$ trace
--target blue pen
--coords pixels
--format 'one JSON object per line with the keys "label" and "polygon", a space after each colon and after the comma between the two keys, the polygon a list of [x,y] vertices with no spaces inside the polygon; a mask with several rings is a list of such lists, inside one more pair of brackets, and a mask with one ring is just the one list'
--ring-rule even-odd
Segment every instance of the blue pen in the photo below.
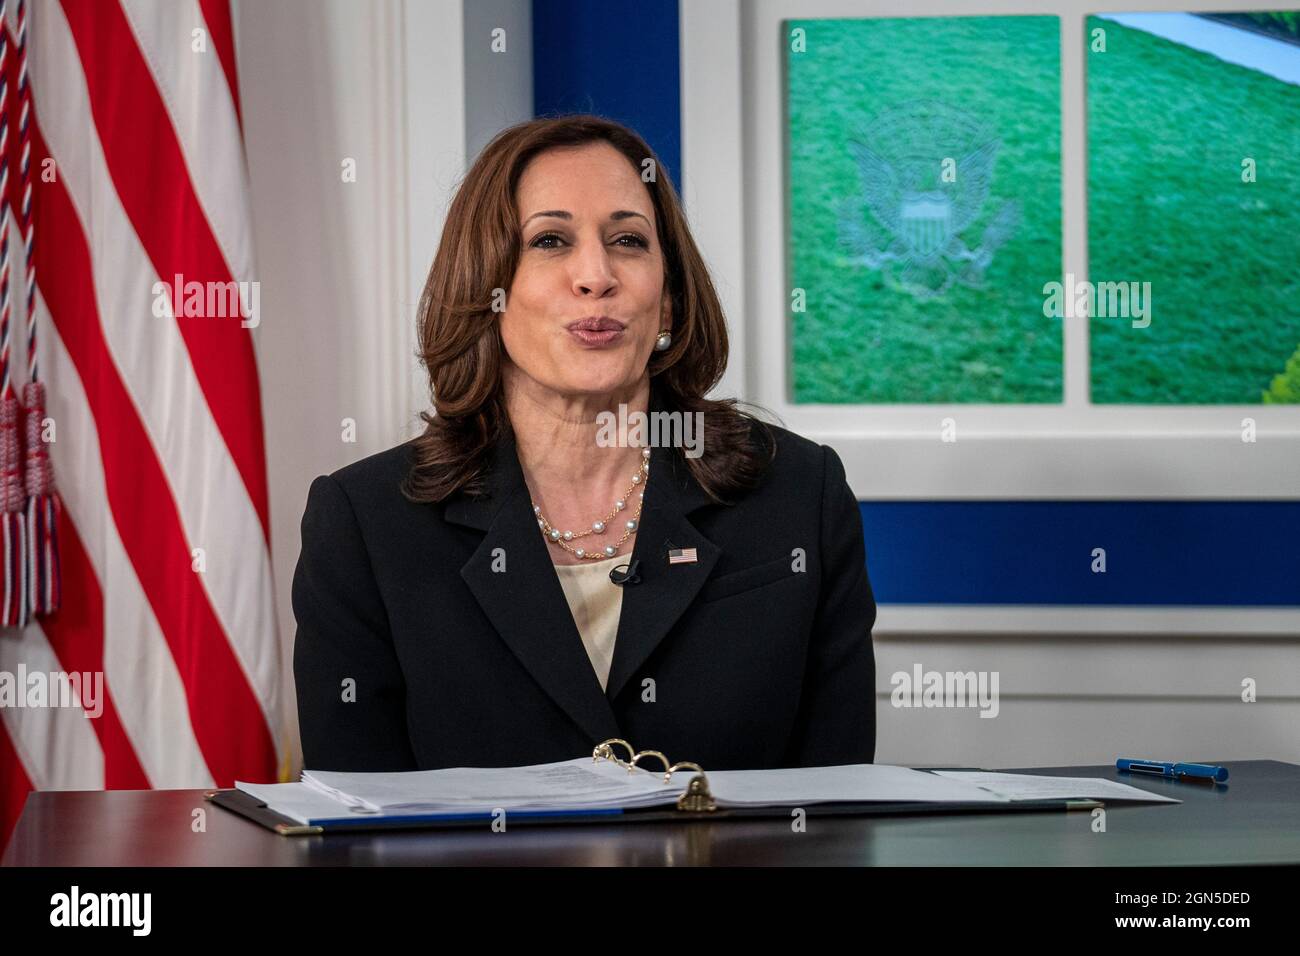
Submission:
{"label": "blue pen", "polygon": [[1226,767],[1212,765],[1189,763],[1172,763],[1139,759],[1119,758],[1116,764],[1117,770],[1148,773],[1178,780],[1184,779],[1223,782],[1228,779],[1229,773]]}

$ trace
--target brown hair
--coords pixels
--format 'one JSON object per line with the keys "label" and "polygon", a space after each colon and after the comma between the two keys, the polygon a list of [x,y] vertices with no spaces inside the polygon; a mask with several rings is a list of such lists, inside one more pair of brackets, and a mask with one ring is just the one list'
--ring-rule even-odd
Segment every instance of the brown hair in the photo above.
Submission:
{"label": "brown hair", "polygon": [[757,485],[776,451],[774,439],[765,422],[739,409],[737,399],[710,400],[703,397],[719,380],[727,364],[728,344],[722,308],[706,267],[691,236],[674,187],[657,156],[637,133],[618,123],[587,114],[534,119],[503,130],[482,150],[454,197],[419,304],[420,359],[428,372],[435,416],[423,411],[424,433],[413,440],[414,461],[401,490],[410,501],[437,502],[462,489],[471,494],[481,494],[486,454],[510,426],[504,403],[500,368],[505,354],[494,304],[494,290],[510,288],[523,244],[516,203],[516,186],[529,161],[544,150],[606,141],[620,151],[640,175],[644,159],[653,160],[654,177],[644,183],[654,204],[671,306],[672,347],[653,354],[649,364],[652,385],[667,411],[704,414],[703,454],[684,459],[702,488],[718,503]]}

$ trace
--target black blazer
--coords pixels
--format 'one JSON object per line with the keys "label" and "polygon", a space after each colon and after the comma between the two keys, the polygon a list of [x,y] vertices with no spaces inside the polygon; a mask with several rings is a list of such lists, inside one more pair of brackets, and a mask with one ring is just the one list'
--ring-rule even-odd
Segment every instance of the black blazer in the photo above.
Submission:
{"label": "black blazer", "polygon": [[[588,755],[597,743],[615,737],[712,770],[873,762],[875,746],[875,668],[871,632],[877,612],[867,574],[860,512],[836,452],[774,425],[777,453],[763,484],[732,506],[712,504],[673,448],[654,447],[632,558],[639,560],[640,583],[626,585],[607,690],[603,693],[577,630],[532,509],[512,437],[495,447],[486,499],[458,495],[438,505],[410,503],[398,490],[413,449],[406,443],[313,481],[302,522],[302,550],[291,590],[297,626],[294,669],[304,761],[308,769],[373,771],[538,764]],[[697,563],[668,565],[670,547],[696,549]],[[505,556],[505,571],[493,571],[494,553]]]}

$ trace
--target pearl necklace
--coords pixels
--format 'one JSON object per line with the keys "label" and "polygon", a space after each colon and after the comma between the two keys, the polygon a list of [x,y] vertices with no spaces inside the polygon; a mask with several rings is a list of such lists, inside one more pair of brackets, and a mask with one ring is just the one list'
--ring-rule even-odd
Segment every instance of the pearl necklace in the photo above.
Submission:
{"label": "pearl necklace", "polygon": [[546,539],[583,560],[598,560],[616,555],[619,548],[638,527],[644,496],[644,489],[638,492],[638,501],[633,518],[626,520],[624,534],[615,544],[607,545],[602,549],[589,551],[585,548],[569,546],[568,542],[593,534],[603,534],[618,513],[626,510],[627,500],[638,485],[642,485],[649,472],[650,448],[642,449],[642,461],[638,472],[632,476],[631,484],[624,496],[615,502],[613,511],[600,520],[595,521],[588,530],[577,532],[555,528],[543,516],[539,505],[532,503],[539,527]]}

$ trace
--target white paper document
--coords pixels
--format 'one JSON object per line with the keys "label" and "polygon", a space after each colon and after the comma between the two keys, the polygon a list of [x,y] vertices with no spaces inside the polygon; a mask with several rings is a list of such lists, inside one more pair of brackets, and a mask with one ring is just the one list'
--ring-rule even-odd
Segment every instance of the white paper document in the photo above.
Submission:
{"label": "white paper document", "polygon": [[642,806],[659,804],[667,794],[679,795],[685,784],[664,783],[663,775],[638,768],[632,773],[610,761],[587,758],[514,768],[462,768],[390,773],[362,773],[319,771],[303,771],[303,784],[342,801],[376,812],[435,812],[443,810],[530,810]]}
{"label": "white paper document", "polygon": [[[816,768],[716,771],[706,773],[711,792],[719,806],[794,806],[825,802],[967,802],[1000,803],[1009,799],[964,782],[947,780],[928,773],[891,765],[864,764]],[[677,773],[673,779],[689,780],[689,774]]]}
{"label": "white paper document", "polygon": [[303,825],[329,821],[334,822],[355,818],[363,820],[366,815],[353,810],[335,799],[300,783],[255,784],[236,781],[236,788],[267,804],[274,811]]}
{"label": "white paper document", "polygon": [[1145,791],[1135,787],[1101,778],[1067,777],[984,771],[933,771],[938,775],[1005,795],[1014,800],[1088,799],[1169,803],[1182,803],[1178,799]]}
{"label": "white paper document", "polygon": [[[611,761],[583,758],[515,768],[452,768],[424,771],[381,773],[304,771],[300,783],[274,784],[235,783],[237,788],[266,803],[272,810],[305,824],[378,817],[445,816],[515,812],[577,812],[671,806],[685,789],[695,771],[679,770],[667,784],[662,773],[640,768],[631,771]],[[925,772],[891,765],[863,764],[814,768],[706,771],[710,791],[718,807],[793,807],[819,803],[889,802],[1005,804],[1020,800],[1083,798],[1180,802],[1106,780],[963,771]]]}

